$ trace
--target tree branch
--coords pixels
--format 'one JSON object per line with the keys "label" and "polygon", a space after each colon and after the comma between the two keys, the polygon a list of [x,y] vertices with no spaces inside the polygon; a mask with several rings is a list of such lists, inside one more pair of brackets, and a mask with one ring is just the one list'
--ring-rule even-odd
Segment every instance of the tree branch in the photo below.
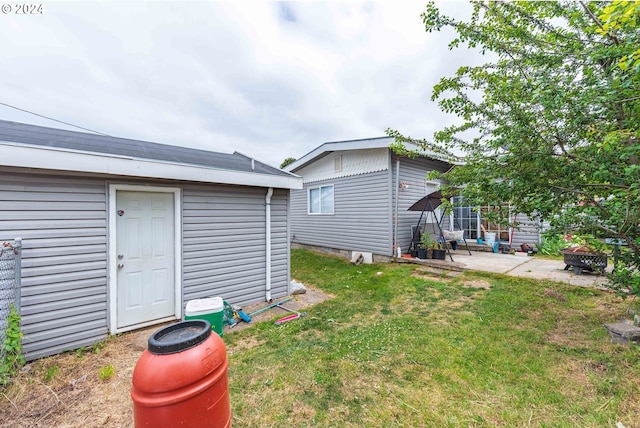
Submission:
{"label": "tree branch", "polygon": [[580,3],[580,4],[594,23],[601,29],[604,34],[614,42],[616,46],[620,45],[620,43],[619,39],[605,30],[603,25],[600,20],[599,20],[582,0],[578,2]]}

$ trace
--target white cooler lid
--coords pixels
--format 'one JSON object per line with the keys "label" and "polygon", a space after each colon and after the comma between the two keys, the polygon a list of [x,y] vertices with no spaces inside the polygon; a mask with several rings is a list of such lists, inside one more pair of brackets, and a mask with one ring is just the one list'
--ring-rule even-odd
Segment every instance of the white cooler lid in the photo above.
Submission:
{"label": "white cooler lid", "polygon": [[214,297],[210,298],[198,299],[188,301],[185,310],[185,316],[194,316],[199,315],[219,312],[223,311],[224,307],[223,300],[221,297]]}

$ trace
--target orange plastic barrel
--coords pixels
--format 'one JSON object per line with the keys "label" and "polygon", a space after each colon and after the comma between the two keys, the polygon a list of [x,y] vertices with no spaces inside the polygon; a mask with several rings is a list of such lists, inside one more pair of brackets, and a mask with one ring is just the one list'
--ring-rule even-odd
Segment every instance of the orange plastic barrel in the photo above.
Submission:
{"label": "orange plastic barrel", "polygon": [[200,427],[223,428],[231,427],[231,411],[229,398],[227,372],[228,364],[225,346],[221,338],[216,334],[211,335],[211,324],[205,320],[191,320],[177,323],[156,331],[148,340],[148,349],[142,354],[135,367],[133,375],[131,394],[134,404],[134,415],[135,427]]}

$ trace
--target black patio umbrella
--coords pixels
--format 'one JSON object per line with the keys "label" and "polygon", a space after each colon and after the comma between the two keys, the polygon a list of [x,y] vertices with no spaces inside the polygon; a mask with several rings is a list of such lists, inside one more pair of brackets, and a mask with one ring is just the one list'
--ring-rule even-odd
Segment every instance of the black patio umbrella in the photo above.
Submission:
{"label": "black patio umbrella", "polygon": [[[444,197],[441,190],[437,190],[423,197],[408,208],[409,211],[433,211],[442,204],[442,200]],[[454,196],[453,194],[448,197]]]}

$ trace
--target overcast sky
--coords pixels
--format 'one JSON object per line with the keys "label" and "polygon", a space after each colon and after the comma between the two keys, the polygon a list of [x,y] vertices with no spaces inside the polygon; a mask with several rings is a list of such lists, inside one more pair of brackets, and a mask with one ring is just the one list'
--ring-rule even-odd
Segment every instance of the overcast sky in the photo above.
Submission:
{"label": "overcast sky", "polygon": [[[141,2],[45,2],[42,14],[25,15],[5,10],[0,15],[0,102],[110,135],[230,153],[235,150],[277,167],[287,157],[299,158],[324,142],[383,136],[386,128],[394,128],[414,137],[431,137],[433,132],[456,119],[440,112],[438,106],[430,100],[432,88],[439,78],[453,74],[458,67],[471,63],[471,54],[462,50],[451,52],[446,48],[452,34],[426,33],[420,16],[426,1],[327,1],[277,2],[273,1]],[[74,130],[70,127],[0,105],[0,119]],[[467,1],[439,3],[450,14],[470,14]]]}

